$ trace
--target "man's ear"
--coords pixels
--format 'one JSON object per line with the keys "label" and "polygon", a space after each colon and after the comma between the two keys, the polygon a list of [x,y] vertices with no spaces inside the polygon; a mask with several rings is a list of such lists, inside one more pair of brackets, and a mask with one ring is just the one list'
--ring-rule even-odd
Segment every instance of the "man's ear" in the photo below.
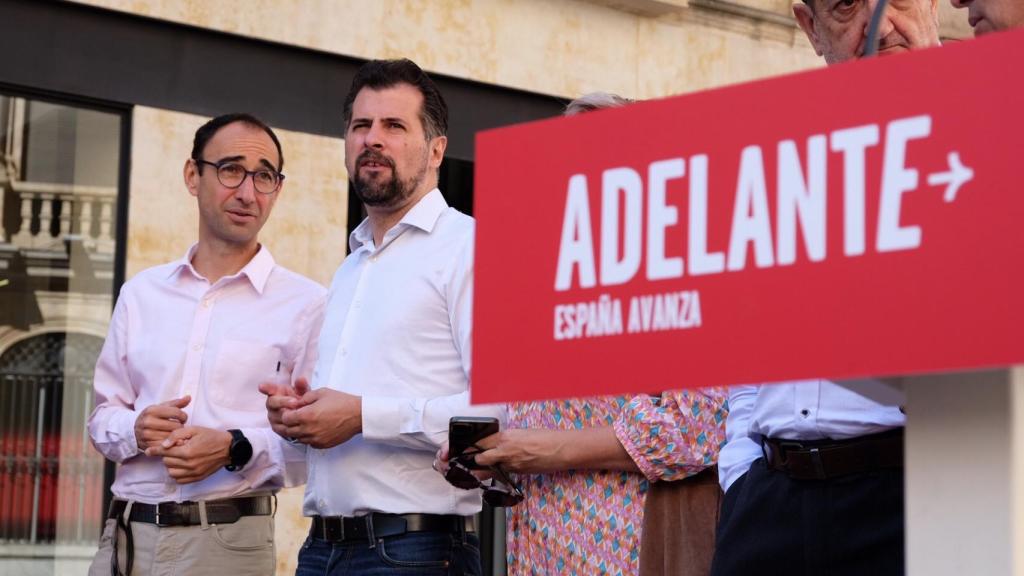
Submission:
{"label": "man's ear", "polygon": [[800,27],[804,32],[818,56],[822,56],[823,52],[819,46],[820,39],[814,25],[815,17],[813,10],[808,6],[802,2],[796,2],[792,7],[795,19]]}
{"label": "man's ear", "polygon": [[184,182],[189,192],[193,196],[198,196],[199,177],[198,168],[198,164],[191,158],[186,160],[183,171]]}
{"label": "man's ear", "polygon": [[447,136],[439,136],[429,141],[430,151],[429,166],[434,169],[439,168],[443,160],[447,145]]}

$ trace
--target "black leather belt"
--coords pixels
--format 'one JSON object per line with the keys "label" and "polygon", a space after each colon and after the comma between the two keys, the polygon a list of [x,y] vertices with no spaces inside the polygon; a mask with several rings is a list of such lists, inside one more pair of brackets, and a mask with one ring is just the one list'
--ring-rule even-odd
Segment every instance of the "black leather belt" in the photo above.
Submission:
{"label": "black leather belt", "polygon": [[374,513],[363,516],[353,517],[331,517],[313,516],[311,536],[317,539],[334,543],[358,541],[368,542],[380,538],[414,532],[466,533],[476,531],[474,516],[419,514],[394,514]]}
{"label": "black leather belt", "polygon": [[[182,503],[168,502],[156,504],[132,503],[129,521],[153,524],[160,526],[189,526],[201,524],[199,503],[187,501]],[[265,516],[272,515],[274,511],[274,496],[256,496],[217,500],[212,500],[205,503],[208,524],[228,524],[236,522],[243,516]],[[117,518],[122,515],[127,505],[127,501],[118,499],[112,502],[107,518]]]}
{"label": "black leather belt", "polygon": [[885,432],[838,441],[832,440],[799,441],[771,438],[763,439],[766,462],[769,467],[782,472],[795,479],[826,479],[875,470],[903,467],[903,427]]}

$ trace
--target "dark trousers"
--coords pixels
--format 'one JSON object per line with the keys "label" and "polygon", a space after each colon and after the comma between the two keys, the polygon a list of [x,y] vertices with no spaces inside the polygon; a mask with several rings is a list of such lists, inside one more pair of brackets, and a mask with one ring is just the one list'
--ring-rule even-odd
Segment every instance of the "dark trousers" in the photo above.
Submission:
{"label": "dark trousers", "polygon": [[358,542],[333,543],[309,537],[300,549],[296,576],[334,576],[347,575],[370,576],[397,574],[423,576],[481,576],[481,566],[478,537],[472,533],[417,532],[377,539],[373,544],[366,541]]}
{"label": "dark trousers", "polygon": [[763,459],[758,459],[744,476],[735,481],[724,497],[717,535],[717,546],[712,565],[712,576],[899,576],[905,573],[903,469],[884,469],[824,480],[795,480],[780,472],[768,469]]}

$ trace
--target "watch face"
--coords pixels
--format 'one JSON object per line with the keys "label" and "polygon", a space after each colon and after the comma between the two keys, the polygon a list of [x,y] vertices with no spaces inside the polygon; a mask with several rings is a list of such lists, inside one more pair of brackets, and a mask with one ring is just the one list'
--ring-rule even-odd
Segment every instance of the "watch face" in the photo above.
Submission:
{"label": "watch face", "polygon": [[243,438],[244,439],[237,443],[238,456],[237,460],[233,459],[237,462],[239,467],[244,466],[252,458],[253,450],[251,444],[248,440]]}
{"label": "watch face", "polygon": [[225,468],[230,471],[236,471],[244,467],[252,457],[253,451],[251,444],[239,430],[229,430],[233,437],[229,450],[230,463]]}

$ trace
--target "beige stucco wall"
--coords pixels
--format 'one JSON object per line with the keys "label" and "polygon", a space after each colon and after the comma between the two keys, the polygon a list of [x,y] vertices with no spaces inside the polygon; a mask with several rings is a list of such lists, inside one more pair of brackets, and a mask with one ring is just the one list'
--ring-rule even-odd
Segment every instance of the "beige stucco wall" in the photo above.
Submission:
{"label": "beige stucco wall", "polygon": [[[365,58],[410,57],[428,71],[514,88],[570,98],[597,89],[638,98],[657,98],[822,66],[802,33],[792,23],[789,0],[677,0],[656,2],[652,0],[245,0],[78,0],[82,3],[339,54]],[[947,0],[938,0],[944,38],[970,37],[964,10],[954,10]],[[644,9],[653,3],[666,9],[654,12]]]}
{"label": "beige stucco wall", "polygon": [[[660,16],[648,16],[585,0],[262,0],[80,0],[88,4],[320,50],[364,58],[408,56],[430,71],[514,88],[569,97],[593,90],[608,90],[640,98],[658,97],[783,73],[821,65],[801,33],[791,25],[782,26],[685,7]],[[758,4],[779,11],[778,0],[761,0]]]}

